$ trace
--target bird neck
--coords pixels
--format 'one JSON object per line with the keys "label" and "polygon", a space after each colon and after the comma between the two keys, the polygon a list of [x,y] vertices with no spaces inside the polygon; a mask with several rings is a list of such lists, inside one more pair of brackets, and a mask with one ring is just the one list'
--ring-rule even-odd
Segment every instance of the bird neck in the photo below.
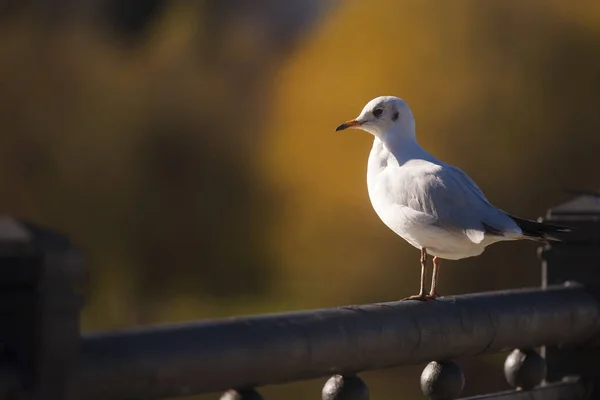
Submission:
{"label": "bird neck", "polygon": [[399,165],[402,165],[408,161],[416,159],[421,159],[430,161],[434,161],[436,159],[425,151],[419,144],[416,138],[414,129],[403,129],[403,126],[399,126],[379,136],[375,140],[379,140],[396,159]]}

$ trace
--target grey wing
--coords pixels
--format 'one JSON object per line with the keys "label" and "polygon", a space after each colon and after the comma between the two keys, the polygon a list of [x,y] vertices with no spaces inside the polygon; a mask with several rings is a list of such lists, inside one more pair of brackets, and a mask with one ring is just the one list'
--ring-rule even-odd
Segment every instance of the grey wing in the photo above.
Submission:
{"label": "grey wing", "polygon": [[436,217],[435,225],[445,230],[462,231],[473,243],[479,243],[484,240],[485,234],[497,236],[502,236],[506,233],[520,233],[519,229],[515,223],[508,215],[491,204],[473,180],[460,169],[449,165],[442,165],[436,171],[427,173],[417,179],[422,187],[417,191],[420,195],[419,204],[420,211]]}

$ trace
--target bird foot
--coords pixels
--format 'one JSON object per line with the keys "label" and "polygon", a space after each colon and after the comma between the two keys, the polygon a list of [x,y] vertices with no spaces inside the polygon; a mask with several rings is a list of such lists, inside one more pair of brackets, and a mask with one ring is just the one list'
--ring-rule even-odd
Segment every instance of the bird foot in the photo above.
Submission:
{"label": "bird foot", "polygon": [[401,301],[414,300],[421,301],[425,301],[429,300],[429,299],[428,295],[423,294],[419,294],[417,295],[413,295],[400,300]]}
{"label": "bird foot", "polygon": [[436,292],[430,292],[429,294],[425,296],[427,300],[434,300],[441,296]]}

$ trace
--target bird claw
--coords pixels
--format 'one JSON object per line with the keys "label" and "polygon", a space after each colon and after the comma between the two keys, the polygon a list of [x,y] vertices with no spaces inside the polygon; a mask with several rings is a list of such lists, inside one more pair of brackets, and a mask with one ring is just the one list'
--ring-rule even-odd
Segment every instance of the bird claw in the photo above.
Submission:
{"label": "bird claw", "polygon": [[428,295],[423,294],[419,294],[417,295],[413,295],[400,300],[401,301],[415,300],[420,301],[425,301],[429,300],[429,299]]}
{"label": "bird claw", "polygon": [[423,294],[413,295],[405,298],[399,301],[401,301],[414,300],[423,302],[437,299],[440,295],[436,292],[434,292],[427,294]]}

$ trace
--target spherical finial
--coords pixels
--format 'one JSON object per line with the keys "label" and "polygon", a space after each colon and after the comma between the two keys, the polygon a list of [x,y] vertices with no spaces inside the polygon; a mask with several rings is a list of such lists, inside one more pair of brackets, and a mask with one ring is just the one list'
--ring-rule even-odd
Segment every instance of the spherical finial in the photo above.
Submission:
{"label": "spherical finial", "polygon": [[220,400],[264,400],[260,394],[254,390],[229,390],[220,397]]}
{"label": "spherical finial", "polygon": [[359,377],[352,375],[348,376],[334,375],[325,384],[322,391],[322,400],[369,400],[369,391],[367,386]]}
{"label": "spherical finial", "polygon": [[420,381],[421,387],[423,394],[433,400],[450,400],[456,398],[463,389],[465,381],[464,374],[458,365],[451,361],[433,361],[428,364],[423,371]]}
{"label": "spherical finial", "polygon": [[513,387],[527,390],[533,388],[541,383],[546,378],[546,365],[545,361],[538,353],[533,350],[527,350],[515,349],[506,358],[504,366],[504,371],[507,382]]}

